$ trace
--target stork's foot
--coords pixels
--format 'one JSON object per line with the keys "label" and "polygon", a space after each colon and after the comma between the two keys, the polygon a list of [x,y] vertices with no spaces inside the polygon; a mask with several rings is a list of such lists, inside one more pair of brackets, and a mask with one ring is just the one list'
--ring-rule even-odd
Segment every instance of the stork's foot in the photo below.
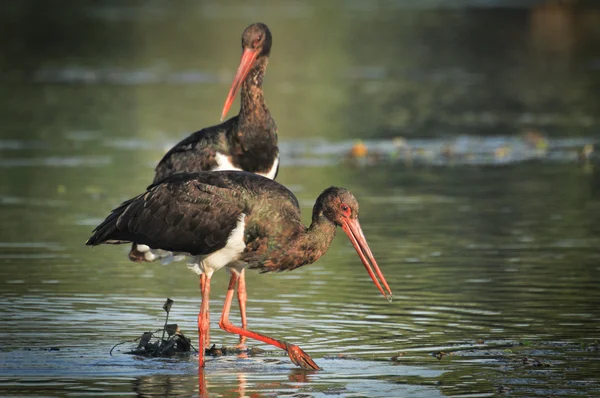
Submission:
{"label": "stork's foot", "polygon": [[303,369],[310,370],[322,370],[312,359],[310,356],[297,346],[288,343],[284,343],[288,355],[293,363]]}
{"label": "stork's foot", "polygon": [[246,345],[247,338],[244,336],[240,336],[240,342],[234,347],[239,349],[241,350],[246,349],[247,349],[247,343]]}

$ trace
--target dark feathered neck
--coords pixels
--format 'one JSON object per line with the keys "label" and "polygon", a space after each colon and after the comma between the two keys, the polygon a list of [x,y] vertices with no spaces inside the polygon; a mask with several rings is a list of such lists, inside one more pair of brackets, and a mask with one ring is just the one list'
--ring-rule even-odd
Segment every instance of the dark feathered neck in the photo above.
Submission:
{"label": "dark feathered neck", "polygon": [[241,94],[241,107],[237,122],[237,128],[230,133],[232,152],[236,158],[232,161],[239,167],[247,171],[263,173],[269,171],[273,166],[274,162],[278,155],[277,140],[277,128],[264,100],[262,86],[263,78],[267,65],[267,56],[258,59],[242,85]]}
{"label": "dark feathered neck", "polygon": [[258,268],[265,272],[288,270],[292,270],[302,266],[316,262],[322,256],[327,252],[336,233],[336,225],[324,215],[317,203],[313,212],[313,218],[311,224],[307,229],[299,220],[291,223],[275,223],[267,227],[271,232],[272,236],[280,236],[281,242],[275,238],[274,242],[262,242],[263,246],[259,253],[257,258],[248,258],[252,268]]}
{"label": "dark feathered neck", "polygon": [[313,221],[309,227],[294,237],[280,254],[281,257],[270,259],[272,263],[262,269],[266,271],[275,269],[282,270],[291,270],[305,265],[314,263],[327,252],[335,235],[336,227],[332,222],[324,217],[320,217]]}
{"label": "dark feathered neck", "polygon": [[307,230],[306,239],[310,244],[319,254],[317,258],[325,254],[334,239],[337,227],[334,223],[321,214],[319,217],[314,217],[310,226]]}
{"label": "dark feathered neck", "polygon": [[262,88],[264,75],[266,71],[268,61],[268,57],[260,57],[256,62],[253,68],[248,75],[242,85],[240,97],[241,105],[240,107],[239,120],[240,125],[251,124],[256,124],[258,120],[263,122],[271,118],[265,102]]}
{"label": "dark feathered neck", "polygon": [[298,257],[303,259],[288,269],[296,268],[300,266],[313,263],[326,253],[330,246],[335,236],[337,226],[323,214],[322,207],[318,201],[313,209],[313,215],[311,224],[306,230],[294,243],[294,248],[288,251],[292,253],[296,251],[303,254]]}

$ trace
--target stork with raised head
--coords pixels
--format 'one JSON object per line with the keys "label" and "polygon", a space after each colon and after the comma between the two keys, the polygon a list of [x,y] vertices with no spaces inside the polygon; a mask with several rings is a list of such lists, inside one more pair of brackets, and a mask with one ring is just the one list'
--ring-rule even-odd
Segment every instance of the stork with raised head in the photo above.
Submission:
{"label": "stork with raised head", "polygon": [[[273,179],[277,176],[279,165],[279,152],[277,142],[277,128],[264,100],[262,87],[272,43],[272,36],[268,27],[261,23],[255,23],[245,29],[242,36],[242,54],[239,66],[223,108],[221,120],[225,117],[241,87],[241,107],[238,115],[220,124],[197,131],[178,143],[166,153],[155,169],[154,184],[176,173],[218,170],[236,170],[252,172]],[[150,262],[158,259],[167,264],[177,258],[171,251],[157,250],[141,242],[134,241],[128,257],[133,261]],[[246,309],[247,295],[245,285],[244,270],[239,277],[238,299],[243,328],[247,328]],[[200,282],[201,290],[205,289],[206,274],[202,274]],[[209,338],[207,333],[204,346],[209,346]],[[240,344],[244,344],[245,338],[240,337]]]}

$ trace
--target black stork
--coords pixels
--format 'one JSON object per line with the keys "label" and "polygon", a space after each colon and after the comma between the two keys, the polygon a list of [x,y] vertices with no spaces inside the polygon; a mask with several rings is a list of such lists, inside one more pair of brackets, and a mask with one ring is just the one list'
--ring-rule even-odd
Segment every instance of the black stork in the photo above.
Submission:
{"label": "black stork", "polygon": [[[358,220],[359,206],[354,196],[347,189],[331,187],[322,192],[314,205],[311,225],[307,228],[301,223],[299,203],[293,193],[277,182],[252,173],[228,171],[177,174],[149,187],[147,191],[121,204],[95,230],[86,245],[113,244],[137,242],[153,248],[184,254],[193,258],[193,268],[207,276],[204,288],[200,313],[199,343],[201,348],[209,328],[208,312],[211,274],[224,266],[231,270],[231,277],[219,326],[225,331],[258,340],[285,350],[294,364],[306,369],[320,370],[319,366],[298,346],[232,325],[229,320],[229,313],[235,288],[241,273],[246,267],[255,268],[263,272],[290,270],[315,262],[328,250],[338,226],[347,234],[370,276],[381,293],[391,301],[392,293],[370,250]],[[204,367],[204,350],[199,348],[199,366]]]}
{"label": "black stork", "polygon": [[[180,142],[167,152],[155,168],[154,184],[171,175],[178,173],[217,170],[241,170],[256,173],[272,179],[276,177],[279,166],[279,152],[277,144],[277,129],[264,100],[262,87],[272,43],[271,32],[265,24],[255,23],[245,29],[242,36],[242,56],[239,66],[223,108],[221,120],[226,116],[241,86],[241,107],[238,115],[218,125],[206,128],[192,134]],[[146,245],[134,243],[128,257],[134,262],[153,261],[157,259],[167,263],[174,259],[172,253],[158,250],[152,250]],[[238,297],[243,328],[247,327],[246,314],[246,293],[244,272],[242,271],[239,284]],[[202,290],[207,275],[202,274],[200,283]],[[207,334],[205,345],[209,346],[209,339]],[[241,337],[240,344],[244,344],[245,338]]]}

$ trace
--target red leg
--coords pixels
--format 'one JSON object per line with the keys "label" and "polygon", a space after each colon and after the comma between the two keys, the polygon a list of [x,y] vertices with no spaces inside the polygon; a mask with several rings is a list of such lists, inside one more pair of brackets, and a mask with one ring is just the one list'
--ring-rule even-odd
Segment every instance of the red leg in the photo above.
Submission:
{"label": "red leg", "polygon": [[199,397],[201,398],[205,398],[209,397],[209,394],[207,389],[206,384],[204,373],[204,369],[203,367],[199,367],[198,372],[198,385]]}
{"label": "red leg", "polygon": [[[237,293],[238,300],[241,318],[242,328],[247,330],[246,305],[247,297],[245,279],[245,268],[240,273],[238,282]],[[246,340],[246,336],[240,335],[240,342],[237,347],[245,347]],[[232,269],[231,272],[235,273],[236,271]]]}
{"label": "red leg", "polygon": [[209,321],[208,312],[209,306],[210,284],[210,278],[206,277],[204,281],[202,292],[202,300],[201,309],[198,318],[198,323],[199,345],[198,351],[199,355],[199,366],[200,368],[204,367],[204,349],[207,338],[209,327]]}
{"label": "red leg", "polygon": [[[204,273],[200,275],[200,286],[202,294],[202,297],[204,297],[204,293],[207,279],[206,273],[205,275]],[[209,327],[206,331],[203,344],[199,345],[204,348],[209,348],[210,343],[210,339],[209,335],[210,335]],[[207,306],[206,313],[206,317],[208,321],[209,324],[210,322],[209,313],[209,309]],[[202,321],[199,313],[198,320],[198,328],[200,331],[200,326]],[[210,283],[209,285],[209,290],[210,288]]]}
{"label": "red leg", "polygon": [[227,332],[237,334],[241,336],[245,336],[280,348],[286,351],[292,362],[303,369],[314,370],[321,370],[321,368],[302,350],[297,346],[290,344],[284,341],[280,341],[261,334],[237,327],[231,324],[229,320],[229,314],[235,287],[238,277],[237,273],[233,272],[232,273],[219,326]]}

